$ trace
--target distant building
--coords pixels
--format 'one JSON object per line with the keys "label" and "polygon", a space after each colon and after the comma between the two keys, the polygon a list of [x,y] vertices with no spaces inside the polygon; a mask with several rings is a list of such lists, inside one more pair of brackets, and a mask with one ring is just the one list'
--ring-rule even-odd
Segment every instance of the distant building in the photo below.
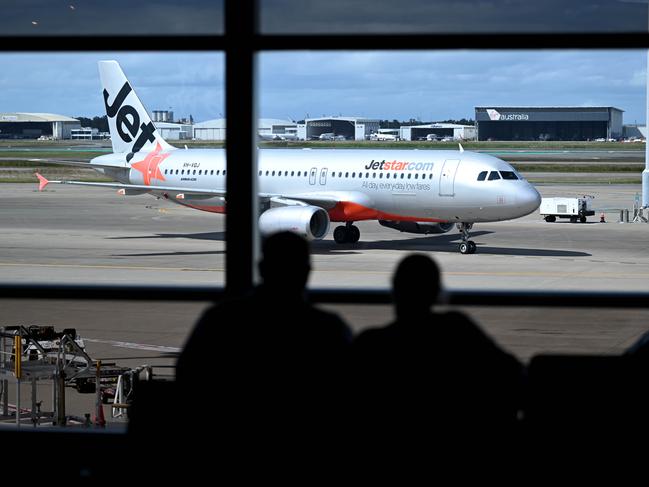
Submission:
{"label": "distant building", "polygon": [[450,138],[453,140],[475,140],[476,136],[476,130],[475,126],[446,123],[433,123],[428,124],[409,126],[402,126],[400,129],[400,138],[403,140],[413,141],[422,140],[441,140],[445,138]]}
{"label": "distant building", "polygon": [[[289,120],[263,118],[258,120],[258,133],[262,139],[272,139],[276,138],[281,139],[293,139],[298,137],[298,124]],[[195,140],[201,140],[222,141],[226,139],[226,122],[223,118],[206,121],[194,124],[193,129],[193,135]]]}
{"label": "distant building", "polygon": [[226,128],[225,119],[221,118],[222,119],[215,119],[197,123],[193,127],[193,136],[195,140],[218,141],[223,141],[226,137]]}
{"label": "distant building", "polygon": [[183,124],[164,122],[154,122],[154,124],[163,139],[170,140],[192,140],[193,126],[188,124]]}
{"label": "distant building", "polygon": [[264,118],[259,120],[257,130],[261,139],[280,140],[293,140],[298,138],[298,128],[297,123],[288,120]]}
{"label": "distant building", "polygon": [[372,133],[377,133],[379,129],[380,120],[360,117],[323,117],[306,119],[304,124],[299,124],[297,130],[297,135],[300,140],[322,140],[343,138],[347,140],[367,140]]}
{"label": "distant building", "polygon": [[623,110],[611,106],[595,107],[560,107],[544,106],[538,107],[520,106],[514,107],[492,106],[475,107],[475,117],[478,136],[478,140],[522,140],[526,141],[543,140],[574,141],[619,138],[623,136]]}
{"label": "distant building", "polygon": [[99,138],[99,132],[97,128],[83,127],[79,129],[71,129],[71,140],[91,140]]}
{"label": "distant building", "polygon": [[71,139],[71,134],[73,129],[81,129],[80,122],[76,119],[61,115],[46,113],[32,113],[19,112],[15,113],[0,113],[0,139],[37,139],[40,137],[50,137],[53,139]]}
{"label": "distant building", "polygon": [[646,125],[629,124],[623,126],[623,137],[626,139],[646,139],[648,134],[647,127]]}
{"label": "distant building", "polygon": [[163,110],[154,110],[152,114],[153,118],[152,117],[153,122],[166,122],[173,123],[174,121],[173,111]]}

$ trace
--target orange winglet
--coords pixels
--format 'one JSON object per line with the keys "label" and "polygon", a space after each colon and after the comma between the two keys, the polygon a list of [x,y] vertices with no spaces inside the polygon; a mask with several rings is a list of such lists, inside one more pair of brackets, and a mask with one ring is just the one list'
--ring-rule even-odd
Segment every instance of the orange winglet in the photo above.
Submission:
{"label": "orange winglet", "polygon": [[43,191],[44,188],[48,185],[49,181],[39,173],[35,173],[39,180],[39,191]]}

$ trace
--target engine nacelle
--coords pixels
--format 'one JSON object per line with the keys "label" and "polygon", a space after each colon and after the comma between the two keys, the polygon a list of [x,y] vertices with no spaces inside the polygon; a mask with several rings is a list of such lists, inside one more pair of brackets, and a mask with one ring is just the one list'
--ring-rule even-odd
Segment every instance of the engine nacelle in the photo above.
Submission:
{"label": "engine nacelle", "polygon": [[379,223],[383,226],[401,231],[402,232],[420,234],[439,234],[448,232],[456,225],[452,222],[435,223],[427,222],[396,221],[386,220],[379,220]]}
{"label": "engine nacelle", "polygon": [[318,240],[325,237],[329,229],[330,221],[328,213],[322,208],[314,206],[286,206],[280,207],[272,208],[262,213],[259,219],[259,231],[264,235],[284,231],[291,231],[309,240]]}

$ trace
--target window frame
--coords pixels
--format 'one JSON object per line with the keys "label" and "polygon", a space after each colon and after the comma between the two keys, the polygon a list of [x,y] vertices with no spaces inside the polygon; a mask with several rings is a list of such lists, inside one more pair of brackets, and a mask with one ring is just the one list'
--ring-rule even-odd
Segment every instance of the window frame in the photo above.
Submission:
{"label": "window frame", "polygon": [[[226,215],[226,292],[236,294],[248,291],[256,281],[256,266],[259,242],[257,228],[256,94],[255,80],[257,76],[256,55],[263,52],[304,50],[317,51],[402,51],[445,50],[454,51],[466,49],[479,51],[494,50],[649,49],[649,34],[645,32],[557,33],[499,33],[477,34],[473,33],[301,34],[262,34],[259,28],[259,4],[257,0],[224,0],[224,28],[222,34],[168,35],[0,35],[2,52],[106,52],[110,51],[167,52],[225,52],[225,80],[226,122],[229,130],[225,146],[227,160],[238,161],[223,172],[228,187],[238,189],[228,194],[228,211]],[[582,296],[583,301],[573,301],[578,293],[564,292],[558,292],[525,293],[535,305],[552,305],[562,301],[556,296],[570,296],[572,305],[598,305],[632,307],[636,296],[641,296],[645,307],[649,306],[649,293],[633,293],[605,292],[605,296],[615,296],[612,301],[590,293]],[[0,285],[1,297],[42,297],[86,299],[76,287],[40,284],[20,285]],[[96,286],[103,291],[96,296],[102,299],[139,299],[152,297],[150,290],[161,291],[157,286],[134,289],[128,286]],[[472,296],[488,295],[492,298],[486,302],[480,299],[460,304],[483,304],[506,305],[515,293],[511,292],[485,293],[456,292],[457,295]],[[320,291],[311,292],[325,302],[330,302],[325,296],[337,296],[337,302],[359,302],[359,293],[347,290]],[[178,300],[191,300],[197,288],[172,288]],[[367,291],[381,303],[386,291]],[[208,290],[215,298],[220,292],[217,286]],[[554,298],[536,301],[536,294]]]}

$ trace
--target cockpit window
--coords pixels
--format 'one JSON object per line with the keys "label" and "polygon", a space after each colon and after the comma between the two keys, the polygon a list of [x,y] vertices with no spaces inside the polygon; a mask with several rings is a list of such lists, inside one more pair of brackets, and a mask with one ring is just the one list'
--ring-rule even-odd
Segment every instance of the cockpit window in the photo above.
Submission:
{"label": "cockpit window", "polygon": [[504,180],[517,180],[519,179],[517,175],[512,171],[500,171],[500,174]]}
{"label": "cockpit window", "polygon": [[491,171],[488,178],[489,181],[501,179],[497,171]]}
{"label": "cockpit window", "polygon": [[488,171],[483,171],[479,173],[477,180],[480,181],[484,181],[486,178]]}

